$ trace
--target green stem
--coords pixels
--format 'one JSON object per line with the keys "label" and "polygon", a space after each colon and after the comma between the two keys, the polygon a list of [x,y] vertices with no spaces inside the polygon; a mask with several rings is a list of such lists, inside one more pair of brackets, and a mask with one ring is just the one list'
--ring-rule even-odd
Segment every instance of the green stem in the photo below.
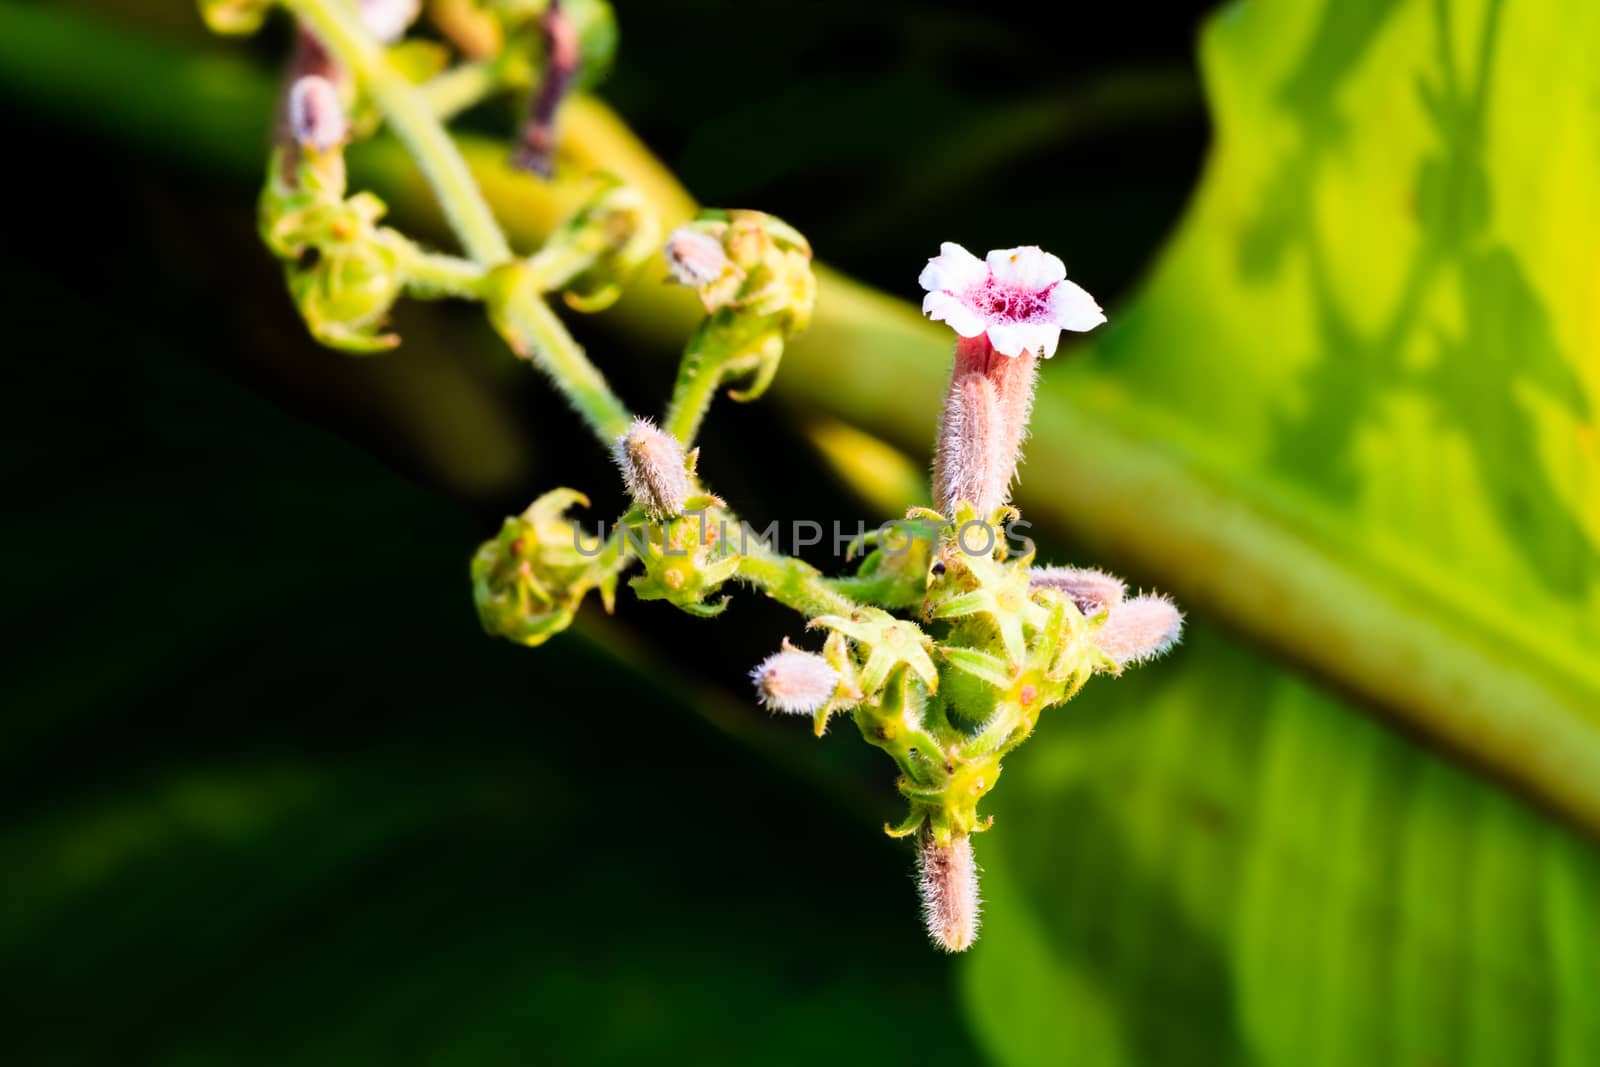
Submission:
{"label": "green stem", "polygon": [[478,263],[460,257],[426,251],[410,241],[396,235],[392,243],[406,277],[407,291],[411,296],[422,299],[457,298],[480,300],[487,295],[490,272]]}
{"label": "green stem", "polygon": [[487,300],[491,321],[515,354],[532,362],[546,374],[588,424],[604,448],[608,448],[627,431],[634,417],[611,390],[607,382],[541,297],[538,274],[522,261],[499,268],[489,277]]}
{"label": "green stem", "polygon": [[417,163],[434,192],[445,215],[467,254],[481,264],[496,265],[511,258],[511,250],[472,174],[431,107],[428,97],[389,63],[383,50],[366,32],[353,8],[337,0],[285,0],[286,6],[310,29],[338,62],[356,76]]}
{"label": "green stem", "polygon": [[532,77],[525,63],[514,68],[505,58],[498,58],[461,63],[437,75],[422,85],[419,90],[425,98],[434,117],[441,122],[446,122],[496,93],[528,84]]}
{"label": "green stem", "polygon": [[695,332],[685,350],[662,427],[687,447],[691,445],[719,389],[727,378],[752,366],[759,366],[765,347],[775,342],[775,335],[770,323],[753,319],[736,319],[729,322],[720,315],[706,320]]}
{"label": "green stem", "polygon": [[740,558],[738,575],[767,594],[771,598],[810,618],[825,615],[849,615],[858,608],[855,603],[836,592],[816,569],[800,560],[761,551]]}
{"label": "green stem", "polygon": [[690,447],[722,381],[721,365],[712,367],[701,366],[699,373],[680,376],[663,421],[663,429],[688,447]]}

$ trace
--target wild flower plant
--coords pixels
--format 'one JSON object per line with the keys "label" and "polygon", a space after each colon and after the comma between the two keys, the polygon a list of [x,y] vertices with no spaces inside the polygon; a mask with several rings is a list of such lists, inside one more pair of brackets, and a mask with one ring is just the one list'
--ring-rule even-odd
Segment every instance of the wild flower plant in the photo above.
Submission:
{"label": "wild flower plant", "polygon": [[[622,576],[640,599],[661,599],[694,616],[716,616],[742,583],[800,613],[818,648],[808,652],[789,642],[752,672],[759,700],[769,711],[808,716],[820,737],[835,714],[849,715],[865,740],[893,758],[908,813],[888,834],[913,838],[928,933],[942,949],[962,951],[977,937],[979,896],[971,835],[990,828],[977,807],[1045,710],[1071,699],[1094,673],[1114,674],[1171,646],[1182,628],[1179,611],[1163,597],[1126,597],[1123,583],[1096,570],[1034,566],[1033,550],[1006,537],[1019,513],[1008,504],[1041,361],[1053,355],[1061,329],[1089,330],[1105,319],[1092,297],[1066,279],[1062,261],[1031,246],[992,252],[983,260],[950,243],[923,269],[924,311],[959,335],[933,461],[934,504],[859,540],[862,557],[849,574],[831,578],[744,528],[730,504],[708,490],[697,472],[696,434],[718,391],[748,403],[771,385],[788,341],[807,327],[816,294],[809,242],[785,222],[757,211],[708,211],[664,240],[645,197],[612,176],[596,175],[591,198],[532,255],[515,255],[443,125],[449,115],[492,93],[526,91],[533,100],[513,160],[536,174],[559,165],[559,105],[568,88],[610,61],[612,14],[600,0],[445,0],[429,8],[438,30],[468,58],[454,62],[436,46],[403,38],[419,11],[416,0],[275,0],[297,22],[297,39],[259,209],[261,236],[283,265],[289,291],[310,331],[326,345],[362,354],[395,347],[387,315],[400,298],[477,300],[512,351],[545,373],[614,458],[633,505],[604,536],[586,535],[568,513],[588,499],[568,487],[545,492],[478,549],[470,568],[478,614],[487,632],[533,647],[565,630],[592,592],[610,612]],[[628,410],[547,304],[553,295],[580,313],[609,306],[644,261],[661,249],[672,278],[693,290],[707,314],[688,342],[660,425]],[[386,207],[373,193],[348,191],[343,149],[382,122],[408,147],[438,198],[464,254],[432,251],[381,222]],[[273,0],[200,0],[209,25],[223,33],[259,27]]]}

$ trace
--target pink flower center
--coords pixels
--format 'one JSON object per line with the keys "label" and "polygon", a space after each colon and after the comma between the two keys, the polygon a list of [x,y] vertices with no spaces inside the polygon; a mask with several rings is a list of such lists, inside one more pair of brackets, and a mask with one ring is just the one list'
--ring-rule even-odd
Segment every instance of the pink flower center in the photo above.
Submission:
{"label": "pink flower center", "polygon": [[998,284],[991,278],[969,290],[964,301],[991,321],[1029,322],[1048,321],[1050,312],[1050,298],[1054,285],[1038,290],[1027,290]]}

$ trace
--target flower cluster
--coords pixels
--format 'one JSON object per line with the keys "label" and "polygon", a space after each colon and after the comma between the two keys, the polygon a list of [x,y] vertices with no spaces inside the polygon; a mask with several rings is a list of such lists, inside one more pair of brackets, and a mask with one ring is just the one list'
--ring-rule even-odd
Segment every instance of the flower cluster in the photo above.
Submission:
{"label": "flower cluster", "polygon": [[[423,6],[413,0],[199,0],[208,22],[221,32],[251,32],[276,5],[296,18],[295,47],[259,211],[261,237],[283,265],[290,294],[311,333],[332,348],[375,353],[400,343],[386,325],[400,298],[475,300],[510,348],[559,389],[614,459],[629,505],[607,533],[585,534],[568,514],[589,499],[574,489],[551,489],[504,523],[474,554],[469,575],[484,630],[528,647],[542,644],[573,625],[591,592],[609,612],[624,575],[635,595],[701,617],[718,615],[741,582],[801,614],[817,648],[789,641],[751,672],[759,703],[772,712],[807,717],[819,736],[841,715],[894,761],[908,814],[889,834],[916,838],[918,882],[930,937],[945,950],[962,951],[977,937],[979,896],[972,836],[991,824],[978,810],[1012,751],[1029,737],[1044,713],[1072,698],[1094,674],[1116,675],[1175,643],[1183,618],[1165,597],[1129,594],[1121,581],[1094,569],[1042,566],[995,532],[1019,517],[1008,503],[1029,421],[1039,364],[1054,354],[1062,330],[1087,331],[1106,319],[1093,298],[1066,278],[1062,261],[1032,246],[994,251],[983,260],[950,243],[923,269],[924,312],[958,334],[935,445],[932,507],[912,508],[895,544],[888,533],[861,537],[854,572],[834,579],[744,533],[733,508],[703,484],[694,440],[717,395],[750,402],[773,382],[786,346],[808,326],[817,294],[810,243],[784,221],[753,210],[707,211],[663,239],[644,195],[610,175],[570,173],[579,163],[561,151],[559,113],[568,88],[605,69],[616,36],[602,0],[494,0],[486,5],[428,5],[428,16],[447,44],[404,39]],[[660,421],[634,415],[567,331],[548,301],[585,313],[612,304],[658,250],[664,274],[693,293],[705,315],[687,343]],[[441,122],[484,95],[531,91],[533,101],[512,157],[526,170],[589,183],[589,197],[529,255],[514,252]],[[386,206],[368,191],[348,192],[344,150],[385,122],[398,126],[460,242],[460,254],[431,250],[382,223]],[[976,525],[991,533],[975,551],[966,534]]]}

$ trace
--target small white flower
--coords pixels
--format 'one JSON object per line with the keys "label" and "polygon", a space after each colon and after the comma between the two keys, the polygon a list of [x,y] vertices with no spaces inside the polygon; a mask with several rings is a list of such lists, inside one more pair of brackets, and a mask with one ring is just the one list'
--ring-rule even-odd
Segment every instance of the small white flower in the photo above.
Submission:
{"label": "small white flower", "polygon": [[995,351],[1012,358],[1028,348],[1047,358],[1055,353],[1061,330],[1087,331],[1107,320],[1102,310],[1086,290],[1067,280],[1063,261],[1033,245],[992,251],[982,261],[958,244],[944,242],[939,256],[931,258],[918,280],[928,293],[923,302],[923,314],[948,324],[962,337],[971,338],[986,334]]}
{"label": "small white flower", "polygon": [[381,43],[388,44],[398,41],[420,14],[421,0],[359,0],[359,8],[362,20],[368,31]]}

